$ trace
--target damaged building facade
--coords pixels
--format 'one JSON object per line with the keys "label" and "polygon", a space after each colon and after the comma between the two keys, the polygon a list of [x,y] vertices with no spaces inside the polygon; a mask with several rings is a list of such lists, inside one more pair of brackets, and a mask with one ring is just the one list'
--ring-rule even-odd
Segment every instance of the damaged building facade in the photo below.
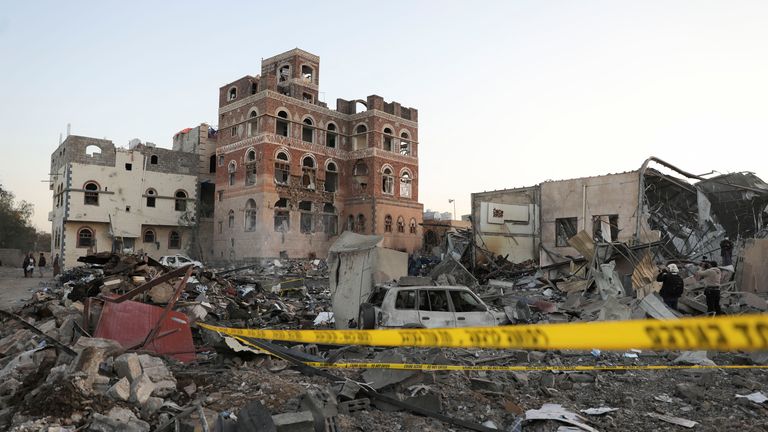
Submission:
{"label": "damaged building facade", "polygon": [[319,100],[320,65],[318,56],[299,49],[295,49],[262,61],[261,75],[244,77],[219,88],[219,134],[216,155],[216,193],[213,234],[215,259],[238,260],[285,255],[293,257],[325,256],[336,237],[344,230],[383,236],[385,247],[411,252],[421,249],[421,228],[423,205],[418,202],[418,111],[373,95],[364,100],[337,100],[335,111]]}
{"label": "damaged building facade", "polygon": [[[649,249],[653,261],[720,259],[720,243],[726,236],[739,245],[747,239],[766,236],[766,207],[768,203],[768,185],[752,173],[744,172],[705,177],[692,174],[652,156],[636,171],[542,183],[536,186],[471,194],[475,243],[486,250],[515,262],[534,260],[543,268],[555,268],[583,256],[571,240],[580,232],[589,233],[586,240],[599,244],[623,244],[630,248]],[[629,266],[618,273],[630,275],[638,263],[630,259]],[[480,253],[475,260],[484,260]]]}
{"label": "damaged building facade", "polygon": [[142,144],[134,140],[128,149],[118,148],[109,140],[70,135],[56,148],[51,157],[52,180],[49,187],[53,192],[53,210],[48,214],[52,225],[52,253],[59,254],[63,268],[76,267],[78,257],[97,252],[130,250],[143,251],[155,258],[168,254],[189,253],[193,248],[198,196],[198,154],[158,148],[151,144]]}

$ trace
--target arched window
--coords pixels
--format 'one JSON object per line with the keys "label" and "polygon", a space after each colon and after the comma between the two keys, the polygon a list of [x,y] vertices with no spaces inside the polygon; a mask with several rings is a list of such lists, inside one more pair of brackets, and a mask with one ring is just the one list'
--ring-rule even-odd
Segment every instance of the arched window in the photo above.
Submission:
{"label": "arched window", "polygon": [[237,95],[237,89],[234,87],[232,87],[228,92],[228,96],[227,100],[230,101],[232,101],[236,99]]}
{"label": "arched window", "polygon": [[409,136],[407,132],[404,131],[401,133],[400,148],[399,150],[401,155],[405,155],[407,156],[411,154],[411,144],[409,140]]}
{"label": "arched window", "polygon": [[410,171],[404,168],[401,172],[400,183],[400,197],[407,198],[411,198],[412,190],[412,177]]}
{"label": "arched window", "polygon": [[385,194],[394,194],[394,177],[392,168],[388,166],[384,166],[382,173],[382,192]]}
{"label": "arched window", "polygon": [[326,165],[325,183],[324,188],[326,192],[336,192],[338,188],[338,170],[337,165],[333,162],[328,161]]}
{"label": "arched window", "polygon": [[100,156],[102,151],[100,147],[96,145],[91,144],[91,145],[86,146],[86,156],[92,157],[97,155]]}
{"label": "arched window", "polygon": [[77,246],[79,248],[91,247],[95,245],[94,237],[94,232],[89,228],[82,228],[78,231]]}
{"label": "arched window", "polygon": [[276,128],[275,133],[280,136],[289,137],[290,133],[289,132],[289,117],[287,112],[283,110],[278,112],[276,120]]}
{"label": "arched window", "polygon": [[332,236],[338,234],[338,216],[336,213],[336,209],[332,203],[325,203],[323,206],[323,218],[324,232],[327,234]]}
{"label": "arched window", "polygon": [[405,224],[404,219],[402,216],[399,216],[397,220],[397,232],[400,233],[404,233],[405,228]]}
{"label": "arched window", "polygon": [[416,234],[417,232],[417,223],[415,219],[413,218],[412,217],[409,223],[409,230],[410,234]]}
{"label": "arched window", "polygon": [[315,160],[311,156],[307,155],[302,160],[302,186],[308,189],[315,190],[316,178],[316,173]]}
{"label": "arched window", "polygon": [[256,182],[257,174],[256,153],[254,149],[249,149],[246,154],[246,174],[245,185],[254,185]]}
{"label": "arched window", "polygon": [[285,198],[281,198],[276,202],[274,206],[275,210],[274,221],[274,230],[277,232],[287,232],[290,227],[290,214],[288,208],[288,200]]}
{"label": "arched window", "polygon": [[159,159],[157,155],[151,155],[150,158],[150,164],[153,165],[157,165],[159,160]]}
{"label": "arched window", "polygon": [[156,206],[156,202],[157,192],[153,189],[151,188],[146,190],[146,206],[154,208]]}
{"label": "arched window", "polygon": [[275,181],[277,184],[288,185],[289,181],[289,175],[290,171],[289,158],[286,152],[281,151],[277,153],[275,161]]}
{"label": "arched window", "polygon": [[303,233],[308,234],[313,232],[313,226],[312,201],[299,201],[300,219],[300,232]]}
{"label": "arched window", "polygon": [[302,140],[310,143],[314,142],[314,124],[311,118],[305,118],[302,123]]}
{"label": "arched window", "polygon": [[384,231],[387,232],[392,232],[392,224],[393,220],[391,215],[386,215],[384,221]]}
{"label": "arched window", "polygon": [[362,233],[360,234],[365,234],[366,230],[366,226],[365,225],[366,219],[364,215],[360,213],[357,217],[356,224],[357,232]]}
{"label": "arched window", "polygon": [[337,130],[337,126],[333,123],[328,123],[327,127],[326,140],[326,146],[332,148],[337,148],[337,137],[338,139]]}
{"label": "arched window", "polygon": [[247,127],[247,136],[255,136],[258,131],[258,114],[256,110],[252,110],[249,114],[248,118]]}
{"label": "arched window", "polygon": [[228,177],[229,185],[232,186],[235,184],[236,167],[236,163],[235,161],[231,161],[228,166]]}
{"label": "arched window", "polygon": [[234,210],[229,210],[228,215],[228,228],[233,228],[234,224],[235,216]]}
{"label": "arched window", "polygon": [[250,89],[251,95],[256,94],[258,91],[258,83],[256,82],[252,83]]}
{"label": "arched window", "polygon": [[94,205],[99,206],[99,192],[100,188],[98,184],[94,182],[87,182],[84,186],[85,193],[84,196],[84,205]]}
{"label": "arched window", "polygon": [[180,190],[175,193],[175,210],[178,211],[186,211],[187,209],[187,196],[188,196],[186,192],[182,190]]}
{"label": "arched window", "polygon": [[355,223],[355,219],[353,215],[349,215],[347,219],[346,230],[354,232],[356,231]]}
{"label": "arched window", "polygon": [[256,207],[256,203],[253,199],[249,199],[246,203],[245,220],[245,231],[255,231],[256,227],[256,220],[257,222],[256,215],[257,210]]}
{"label": "arched window", "polygon": [[390,153],[393,149],[392,147],[393,141],[393,132],[391,128],[384,128],[383,133],[383,149],[386,151],[390,151]]}
{"label": "arched window", "polygon": [[180,249],[181,247],[181,236],[179,232],[175,231],[171,231],[169,235],[169,239],[168,246],[169,249]]}
{"label": "arched window", "polygon": [[150,229],[149,229],[145,231],[144,230],[143,238],[143,242],[146,243],[155,243],[156,239],[156,236],[154,231]]}
{"label": "arched window", "polygon": [[353,146],[352,150],[356,150],[363,149],[368,147],[367,136],[367,127],[363,124],[361,124],[356,126],[353,137]]}

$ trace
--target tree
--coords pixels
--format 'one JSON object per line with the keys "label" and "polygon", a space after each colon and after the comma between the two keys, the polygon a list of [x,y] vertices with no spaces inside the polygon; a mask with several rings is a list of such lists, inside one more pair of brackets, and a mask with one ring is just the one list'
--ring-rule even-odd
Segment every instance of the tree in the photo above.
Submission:
{"label": "tree", "polygon": [[[0,248],[9,248],[18,249],[25,251],[34,249],[37,238],[37,231],[31,224],[31,217],[33,213],[33,205],[25,201],[16,202],[14,194],[4,188],[0,184]],[[39,245],[46,248],[47,249],[46,245]]]}

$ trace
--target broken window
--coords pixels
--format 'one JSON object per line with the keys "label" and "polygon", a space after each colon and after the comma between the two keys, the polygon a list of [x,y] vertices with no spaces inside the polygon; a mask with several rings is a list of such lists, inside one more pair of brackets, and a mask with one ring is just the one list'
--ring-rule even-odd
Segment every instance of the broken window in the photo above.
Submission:
{"label": "broken window", "polygon": [[404,198],[410,198],[412,190],[412,180],[410,172],[408,170],[404,170],[401,172],[400,185],[400,196]]}
{"label": "broken window", "polygon": [[353,146],[352,150],[356,150],[363,149],[368,147],[367,138],[367,126],[361,124],[356,127],[354,131],[353,142]]}
{"label": "broken window", "polygon": [[126,171],[131,171],[132,169],[132,163],[126,163],[125,166]]}
{"label": "broken window", "polygon": [[412,234],[416,234],[417,232],[417,224],[415,219],[413,217],[410,221],[409,226],[409,233]]}
{"label": "broken window", "polygon": [[209,173],[215,173],[216,171],[216,155],[211,155],[209,159]]}
{"label": "broken window", "polygon": [[594,215],[592,217],[593,237],[596,241],[609,243],[617,240],[619,232],[618,223],[618,215]]}
{"label": "broken window", "polygon": [[312,94],[304,92],[303,94],[302,92],[302,100],[307,103],[313,103],[313,99],[314,99]]}
{"label": "broken window", "polygon": [[94,235],[93,231],[89,228],[81,228],[78,232],[77,247],[90,247],[94,245]]}
{"label": "broken window", "polygon": [[175,193],[175,210],[178,211],[186,211],[187,209],[187,194],[184,190],[180,190]]}
{"label": "broken window", "polygon": [[287,82],[290,77],[290,65],[284,65],[279,68],[278,75],[278,82]]}
{"label": "broken window", "polygon": [[403,290],[398,292],[395,301],[395,309],[404,310],[412,310],[416,308],[416,290]]}
{"label": "broken window", "polygon": [[256,228],[256,203],[253,199],[249,199],[246,203],[245,218],[245,231],[254,231]]}
{"label": "broken window", "polygon": [[383,169],[382,182],[382,192],[385,194],[394,194],[394,178],[392,169],[390,167],[386,167]]}
{"label": "broken window", "polygon": [[258,113],[254,110],[250,112],[248,121],[247,126],[247,135],[252,137],[256,135],[258,131]]}
{"label": "broken window", "polygon": [[409,136],[407,132],[402,132],[401,135],[400,145],[400,149],[399,150],[401,155],[403,155],[407,156],[411,154],[411,149],[410,145]]}
{"label": "broken window", "polygon": [[143,238],[143,242],[146,243],[154,243],[155,241],[155,232],[152,230],[146,230],[144,233]]}
{"label": "broken window", "polygon": [[218,158],[218,166],[223,166],[224,164],[225,159],[223,155],[219,155]]}
{"label": "broken window", "polygon": [[234,161],[231,161],[228,166],[228,177],[229,185],[232,186],[235,184],[236,164]]}
{"label": "broken window", "polygon": [[287,232],[290,225],[290,221],[288,207],[288,200],[285,198],[281,198],[275,203],[274,228],[276,232]]}
{"label": "broken window", "polygon": [[302,186],[309,189],[315,190],[316,171],[315,162],[313,158],[309,156],[305,156],[302,161]]}
{"label": "broken window", "polygon": [[356,224],[357,232],[362,233],[360,234],[365,234],[366,230],[365,224],[366,220],[365,216],[363,214],[359,214],[357,217]]}
{"label": "broken window", "polygon": [[94,205],[99,206],[99,186],[94,182],[87,182],[84,187],[85,191],[84,202],[85,205]]}
{"label": "broken window", "polygon": [[392,151],[393,138],[392,133],[393,135],[392,129],[388,128],[384,128],[383,133],[383,149],[386,151]]}
{"label": "broken window", "polygon": [[92,157],[98,155],[100,156],[102,151],[100,147],[96,145],[91,144],[86,147],[86,156],[88,156]]}
{"label": "broken window", "polygon": [[336,148],[337,144],[337,134],[336,132],[337,128],[335,124],[329,123],[327,126],[326,142],[326,146],[332,148]]}
{"label": "broken window", "polygon": [[306,142],[312,143],[314,140],[314,131],[313,122],[311,118],[304,118],[302,126],[302,140]]}
{"label": "broken window", "polygon": [[355,219],[353,215],[349,215],[347,219],[346,228],[346,230],[354,232],[356,231],[355,223]]}
{"label": "broken window", "polygon": [[449,291],[455,312],[484,312],[487,310],[478,299],[474,297],[471,293],[466,291],[451,290]]}
{"label": "broken window", "polygon": [[449,310],[447,294],[444,290],[419,290],[418,293],[419,304],[418,308],[423,311],[448,312]]}
{"label": "broken window", "polygon": [[405,225],[404,218],[401,216],[399,216],[397,220],[397,232],[400,233],[404,233]]}
{"label": "broken window", "polygon": [[558,218],[555,220],[556,230],[556,247],[563,247],[568,246],[568,239],[576,235],[577,231],[577,217],[572,217],[570,218]]}
{"label": "broken window", "polygon": [[149,207],[155,207],[156,205],[156,198],[157,194],[155,190],[150,188],[146,192],[146,206]]}
{"label": "broken window", "polygon": [[180,249],[181,247],[181,235],[176,231],[171,231],[169,235],[169,241],[168,248],[171,249]]}
{"label": "broken window", "polygon": [[309,82],[313,82],[313,68],[310,68],[312,67],[306,65],[302,65],[301,71],[302,77],[305,81]]}
{"label": "broken window", "polygon": [[257,173],[256,166],[256,155],[255,150],[251,149],[246,153],[246,174],[245,185],[254,185],[256,182],[256,177]]}
{"label": "broken window", "polygon": [[288,122],[289,117],[287,112],[282,110],[278,112],[276,122],[276,127],[275,134],[282,136],[289,137],[289,120]]}
{"label": "broken window", "polygon": [[275,180],[277,184],[287,185],[289,181],[289,176],[290,168],[288,155],[284,152],[280,151],[276,156],[275,169]]}
{"label": "broken window", "polygon": [[236,99],[237,95],[237,91],[234,87],[230,89],[228,93],[228,97],[227,99],[228,101],[232,101]]}
{"label": "broken window", "polygon": [[336,213],[336,209],[332,203],[325,203],[323,206],[323,216],[324,232],[327,234],[332,236],[338,234],[338,216]]}
{"label": "broken window", "polygon": [[387,215],[385,216],[384,225],[384,231],[387,232],[392,232],[392,224],[393,220],[391,215]]}
{"label": "broken window", "polygon": [[251,89],[250,87],[251,93],[252,96],[258,92],[258,83],[255,83],[255,82],[251,84]]}
{"label": "broken window", "polygon": [[333,162],[328,162],[326,169],[326,177],[325,181],[324,188],[326,192],[336,192],[338,188],[338,170],[336,164]]}
{"label": "broken window", "polygon": [[158,163],[158,159],[159,159],[157,155],[151,155],[150,160],[150,164],[153,165],[157,165]]}
{"label": "broken window", "polygon": [[362,160],[358,160],[355,164],[353,168],[353,176],[355,181],[358,185],[360,187],[361,191],[365,191],[367,187],[367,183],[368,169],[367,165]]}
{"label": "broken window", "polygon": [[233,228],[234,224],[235,218],[234,210],[229,210],[228,215],[228,228]]}
{"label": "broken window", "polygon": [[312,208],[312,202],[308,201],[301,201],[299,204],[299,209],[301,213],[300,218],[300,233],[312,233],[312,223],[313,219]]}

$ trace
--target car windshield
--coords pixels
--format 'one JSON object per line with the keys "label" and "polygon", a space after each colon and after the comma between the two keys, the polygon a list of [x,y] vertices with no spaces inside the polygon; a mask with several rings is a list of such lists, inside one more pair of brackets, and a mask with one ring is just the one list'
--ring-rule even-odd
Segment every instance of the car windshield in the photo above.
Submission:
{"label": "car windshield", "polygon": [[382,304],[385,296],[388,291],[388,289],[384,288],[378,288],[371,295],[369,303],[370,303],[375,306],[380,307],[381,307]]}
{"label": "car windshield", "polygon": [[470,292],[459,290],[451,290],[450,294],[453,305],[456,312],[485,312],[486,310],[485,306],[480,303]]}

